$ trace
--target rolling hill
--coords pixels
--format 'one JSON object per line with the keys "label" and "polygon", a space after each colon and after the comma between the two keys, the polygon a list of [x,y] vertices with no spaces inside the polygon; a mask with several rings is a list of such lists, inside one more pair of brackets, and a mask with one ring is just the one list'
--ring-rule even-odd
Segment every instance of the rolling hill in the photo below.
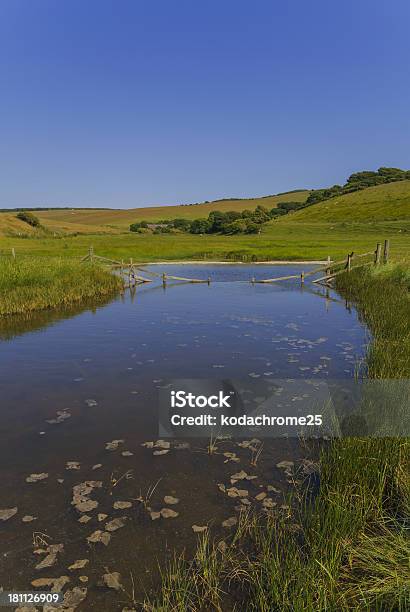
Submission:
{"label": "rolling hill", "polygon": [[304,202],[310,192],[306,191],[298,191],[258,198],[240,199],[227,199],[192,205],[165,206],[128,209],[105,209],[83,210],[79,209],[67,210],[58,210],[40,211],[35,213],[45,227],[52,231],[91,233],[104,231],[110,232],[126,231],[131,223],[144,220],[154,222],[164,219],[186,218],[193,219],[208,216],[209,212],[216,210],[227,211],[235,210],[254,209],[261,204],[269,209],[276,207],[279,202],[292,201]]}
{"label": "rolling hill", "polygon": [[21,220],[17,219],[16,214],[10,213],[0,213],[0,235],[28,236],[34,235],[37,233],[36,229]]}
{"label": "rolling hill", "polygon": [[365,223],[387,221],[410,220],[410,181],[407,180],[380,185],[329,199],[305,208],[283,218],[277,222],[307,223],[328,222],[332,223],[343,222],[352,222]]}

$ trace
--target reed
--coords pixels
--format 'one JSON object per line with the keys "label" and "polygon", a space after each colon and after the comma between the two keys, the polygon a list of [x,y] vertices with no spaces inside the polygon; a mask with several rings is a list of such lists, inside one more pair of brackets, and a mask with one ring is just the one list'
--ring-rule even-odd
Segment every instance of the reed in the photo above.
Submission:
{"label": "reed", "polygon": [[0,316],[28,313],[34,311],[63,307],[84,301],[113,294],[121,288],[121,280],[94,263],[81,264],[79,261],[60,258],[27,257],[21,256],[15,259],[6,257],[1,258],[0,273]]}

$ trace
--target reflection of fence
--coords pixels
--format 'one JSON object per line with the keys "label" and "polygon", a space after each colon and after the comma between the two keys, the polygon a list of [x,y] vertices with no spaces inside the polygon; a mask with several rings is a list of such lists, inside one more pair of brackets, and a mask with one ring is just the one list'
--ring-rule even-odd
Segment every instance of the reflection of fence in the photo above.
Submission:
{"label": "reflection of fence", "polygon": [[[345,272],[349,272],[353,269],[370,265],[379,265],[388,262],[390,246],[389,240],[384,240],[383,258],[382,255],[382,247],[381,243],[377,243],[375,251],[370,251],[366,253],[358,254],[351,252],[344,259],[337,261],[332,261],[329,255],[327,263],[306,273],[303,271],[299,274],[295,275],[291,275],[268,279],[258,280],[252,279],[252,283],[272,283],[292,279],[299,279],[302,285],[307,277],[312,276],[325,271],[325,275],[315,279],[311,282],[318,284],[329,286],[335,277]],[[356,263],[357,259],[360,262]]]}

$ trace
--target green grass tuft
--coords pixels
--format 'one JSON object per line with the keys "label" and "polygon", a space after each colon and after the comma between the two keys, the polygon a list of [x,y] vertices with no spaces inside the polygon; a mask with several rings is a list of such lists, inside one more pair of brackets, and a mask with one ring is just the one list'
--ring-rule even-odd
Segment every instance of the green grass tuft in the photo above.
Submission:
{"label": "green grass tuft", "polygon": [[1,263],[0,286],[0,316],[28,313],[32,311],[63,307],[86,300],[113,294],[120,289],[122,285],[121,280],[97,265],[59,258],[23,257],[14,258],[8,257],[2,257]]}

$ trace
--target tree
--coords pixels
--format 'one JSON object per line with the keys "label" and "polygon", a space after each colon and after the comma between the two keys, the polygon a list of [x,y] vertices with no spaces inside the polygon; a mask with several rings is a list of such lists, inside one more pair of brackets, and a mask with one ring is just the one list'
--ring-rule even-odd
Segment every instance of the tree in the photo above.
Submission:
{"label": "tree", "polygon": [[204,218],[200,219],[196,219],[192,221],[190,229],[190,232],[194,234],[202,234],[207,233],[209,232],[211,228],[211,224],[209,220]]}

